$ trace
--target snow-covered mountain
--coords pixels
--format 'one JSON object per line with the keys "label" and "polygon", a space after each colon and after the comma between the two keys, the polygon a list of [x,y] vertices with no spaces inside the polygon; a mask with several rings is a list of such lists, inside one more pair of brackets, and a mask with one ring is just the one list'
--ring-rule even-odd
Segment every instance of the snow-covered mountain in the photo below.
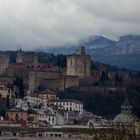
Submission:
{"label": "snow-covered mountain", "polygon": [[113,47],[111,43],[109,46],[102,48],[98,48],[94,50],[95,55],[108,55],[106,56],[110,55],[108,56],[113,55],[125,55],[140,54],[140,36],[136,35],[138,36],[134,35],[136,36],[132,35],[134,36],[131,35],[127,35],[129,36],[123,36],[119,38],[121,39],[117,42],[115,42],[114,46],[113,44]]}
{"label": "snow-covered mountain", "polygon": [[113,41],[108,39],[101,36],[91,36],[93,37],[89,37],[88,39],[83,40],[78,43],[78,45],[72,44],[74,45],[69,45],[61,47],[51,48],[47,49],[48,52],[58,54],[62,53],[64,54],[68,54],[73,53],[78,50],[81,46],[85,46],[86,47],[86,51],[89,52],[91,52],[91,50],[94,52],[96,50],[105,48],[110,46],[114,46],[116,45],[116,41]]}

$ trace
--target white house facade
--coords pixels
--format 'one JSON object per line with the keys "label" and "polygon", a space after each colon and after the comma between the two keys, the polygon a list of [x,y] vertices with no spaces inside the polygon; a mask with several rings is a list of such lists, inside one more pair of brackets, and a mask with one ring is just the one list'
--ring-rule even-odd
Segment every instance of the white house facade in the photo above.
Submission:
{"label": "white house facade", "polygon": [[37,116],[37,120],[41,122],[44,122],[44,125],[46,123],[47,124],[54,125],[58,124],[57,123],[56,115],[52,114],[47,114],[43,113],[45,114],[38,114]]}
{"label": "white house facade", "polygon": [[24,96],[24,101],[28,103],[29,106],[33,107],[37,107],[41,105],[44,105],[44,101],[38,97],[34,96],[26,96],[25,98]]}
{"label": "white house facade", "polygon": [[55,100],[50,100],[49,104],[55,105],[58,106],[63,106],[66,111],[76,111],[82,114],[83,112],[83,105],[80,101],[67,99],[57,99]]}

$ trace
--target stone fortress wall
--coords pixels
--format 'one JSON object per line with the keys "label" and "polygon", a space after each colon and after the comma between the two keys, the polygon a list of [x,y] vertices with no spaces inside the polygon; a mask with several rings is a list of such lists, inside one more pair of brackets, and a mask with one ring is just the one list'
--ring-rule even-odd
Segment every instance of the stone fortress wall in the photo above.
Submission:
{"label": "stone fortress wall", "polygon": [[0,52],[0,76],[7,74],[6,73],[6,69],[8,68],[9,64],[9,55],[5,53]]}
{"label": "stone fortress wall", "polygon": [[80,79],[82,79],[90,77],[91,75],[90,66],[91,68],[91,59],[89,55],[86,55],[84,47],[81,47],[80,54],[76,54],[68,55],[67,58],[67,75],[79,76]]}
{"label": "stone fortress wall", "polygon": [[[63,69],[57,66],[39,63],[38,58],[35,53],[19,51],[17,53],[16,59],[16,63],[10,63],[9,56],[9,55],[4,53],[0,53],[0,76],[6,77],[5,78],[5,79],[15,79],[17,76],[22,77],[26,88],[27,88],[33,92],[34,91],[38,89],[39,87],[44,88],[48,88],[54,90],[64,90],[67,88],[72,87],[79,86],[79,80],[87,78],[91,76],[90,65],[90,56],[85,54],[85,49],[82,47],[80,51],[80,54],[75,54],[67,56],[67,66],[66,70]],[[3,84],[7,84],[8,84],[9,80],[6,81],[8,82]],[[1,79],[0,83],[2,83]]]}
{"label": "stone fortress wall", "polygon": [[19,52],[17,53],[16,62],[18,64],[38,64],[38,58],[35,54],[31,52],[32,53],[28,52],[24,53],[26,52]]}

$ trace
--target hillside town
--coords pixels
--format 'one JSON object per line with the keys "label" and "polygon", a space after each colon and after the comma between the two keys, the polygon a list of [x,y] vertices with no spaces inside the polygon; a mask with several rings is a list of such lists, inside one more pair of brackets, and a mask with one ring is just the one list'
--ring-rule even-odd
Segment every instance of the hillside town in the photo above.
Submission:
{"label": "hillside town", "polygon": [[[95,114],[86,110],[82,101],[71,99],[63,99],[58,97],[57,94],[58,91],[64,91],[69,88],[78,87],[91,86],[101,84],[105,85],[107,90],[111,92],[120,91],[125,92],[125,86],[120,86],[121,80],[120,76],[125,76],[125,80],[129,78],[128,73],[119,73],[117,82],[114,80],[115,74],[114,72],[108,71],[106,67],[102,65],[97,69],[91,69],[91,60],[90,55],[87,55],[84,47],[81,47],[80,51],[71,55],[67,55],[67,64],[64,68],[54,65],[43,63],[38,62],[38,58],[35,53],[27,52],[22,51],[21,49],[17,50],[16,59],[16,63],[12,63],[8,54],[9,53],[3,52],[0,53],[0,94],[1,106],[5,104],[8,109],[4,115],[0,117],[0,127],[9,127],[5,130],[1,130],[1,136],[15,136],[19,135],[10,131],[9,128],[19,128],[36,129],[36,130],[40,128],[44,130],[51,128],[52,134],[46,134],[49,136],[63,137],[63,131],[56,134],[55,129],[59,130],[66,129],[84,129],[105,130],[114,130],[122,132],[134,136],[140,136],[140,126],[139,119],[133,114],[133,110],[128,98],[126,94],[124,101],[121,107],[121,112],[111,120]],[[37,134],[41,137],[45,137],[43,132],[43,134]],[[30,133],[26,133],[26,136],[30,136]],[[129,85],[129,82],[125,82],[125,84]],[[100,80],[102,83],[97,82]],[[83,133],[81,131],[80,135]]]}

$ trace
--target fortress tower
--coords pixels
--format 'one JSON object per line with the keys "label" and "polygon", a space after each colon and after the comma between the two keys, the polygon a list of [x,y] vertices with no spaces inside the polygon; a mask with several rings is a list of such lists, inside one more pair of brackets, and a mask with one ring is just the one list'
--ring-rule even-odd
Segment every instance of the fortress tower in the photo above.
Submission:
{"label": "fortress tower", "polygon": [[34,53],[26,52],[19,51],[17,54],[16,61],[17,64],[37,64],[38,62],[38,58]]}
{"label": "fortress tower", "polygon": [[9,55],[5,53],[2,53],[1,51],[0,56],[0,76],[2,76],[6,74],[6,69],[7,69],[9,65],[9,60],[10,62],[9,57]]}
{"label": "fortress tower", "polygon": [[80,52],[80,54],[76,54],[68,55],[67,58],[67,75],[76,76],[77,76],[81,79],[82,79],[90,77],[91,73],[90,66],[91,68],[91,59],[89,55],[86,55],[85,48],[83,47],[81,47]]}

